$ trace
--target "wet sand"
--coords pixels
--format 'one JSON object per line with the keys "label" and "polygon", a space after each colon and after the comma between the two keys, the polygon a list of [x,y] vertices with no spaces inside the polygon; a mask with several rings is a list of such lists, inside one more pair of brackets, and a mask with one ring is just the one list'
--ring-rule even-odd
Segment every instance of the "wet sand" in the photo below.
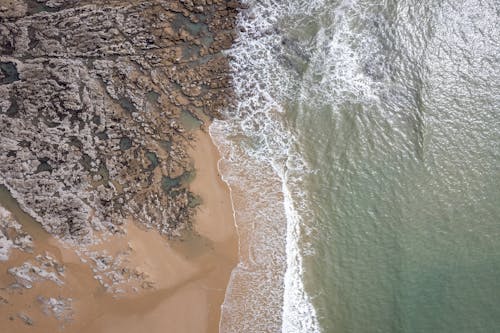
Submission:
{"label": "wet sand", "polygon": [[[217,171],[218,152],[207,133],[197,130],[196,139],[189,153],[194,160],[197,175],[190,185],[191,191],[200,196],[202,201],[197,214],[193,232],[186,231],[179,240],[167,241],[155,232],[143,230],[130,221],[127,225],[125,234],[91,248],[91,250],[104,250],[114,255],[127,250],[126,265],[146,275],[153,285],[151,289],[117,295],[109,294],[94,278],[90,266],[81,262],[75,251],[50,236],[12,201],[5,194],[0,197],[0,203],[12,212],[14,216],[34,238],[35,254],[27,254],[13,249],[9,262],[0,262],[0,287],[4,287],[15,281],[6,272],[7,268],[20,264],[37,254],[47,252],[66,267],[64,285],[59,287],[51,281],[36,282],[32,288],[15,291],[0,290],[0,295],[8,300],[9,304],[0,304],[0,327],[7,332],[76,332],[85,333],[104,332],[108,333],[157,332],[218,332],[220,310],[231,271],[237,262],[237,240],[228,186],[221,179]],[[74,315],[70,322],[59,321],[43,313],[36,297],[40,296],[72,298]],[[28,326],[16,316],[21,312],[33,319],[33,326]]]}

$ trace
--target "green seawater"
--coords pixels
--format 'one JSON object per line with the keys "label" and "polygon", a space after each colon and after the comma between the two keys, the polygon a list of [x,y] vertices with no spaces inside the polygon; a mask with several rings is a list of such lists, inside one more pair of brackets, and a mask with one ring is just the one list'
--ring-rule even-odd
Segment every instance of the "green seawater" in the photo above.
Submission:
{"label": "green seawater", "polygon": [[305,258],[304,287],[312,299],[322,332],[383,333],[459,333],[500,332],[500,3],[493,1],[462,1],[377,1],[327,2],[311,15],[290,17],[283,21],[291,26],[286,33],[307,54],[305,70],[299,61],[296,94],[288,98],[287,124],[297,136],[301,152],[315,172],[307,180],[305,189],[315,218],[304,222],[312,231],[301,240],[309,243],[314,253]]}
{"label": "green seawater", "polygon": [[223,154],[221,173],[238,197],[235,215],[240,235],[251,247],[233,273],[223,308],[221,332],[349,333],[500,333],[500,3],[496,0],[246,0],[247,8],[239,15],[239,37],[230,53],[238,104],[226,112],[226,119],[214,123],[210,130]]}

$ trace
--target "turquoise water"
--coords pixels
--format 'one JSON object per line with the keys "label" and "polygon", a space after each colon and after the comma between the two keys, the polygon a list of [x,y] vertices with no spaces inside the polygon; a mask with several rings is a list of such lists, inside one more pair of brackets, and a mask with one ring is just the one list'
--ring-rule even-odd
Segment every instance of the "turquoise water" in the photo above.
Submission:
{"label": "turquoise water", "polygon": [[[223,311],[226,315],[248,313],[241,321],[265,323],[269,329],[247,329],[246,332],[431,332],[500,332],[500,4],[493,0],[429,1],[406,0],[382,1],[311,1],[287,0],[283,1],[249,1],[250,9],[241,15],[240,24],[244,29],[233,52],[236,85],[241,104],[234,110],[228,110],[228,119],[213,126],[212,133],[225,153],[225,178],[234,189],[244,177],[269,168],[273,176],[263,172],[252,183],[261,193],[262,202],[273,183],[265,179],[278,179],[282,185],[274,189],[283,193],[280,202],[268,200],[267,205],[277,213],[266,215],[265,223],[253,225],[249,233],[270,235],[269,224],[287,230],[274,248],[260,254],[263,262],[255,266],[243,264],[232,276],[240,288],[243,284],[238,277],[245,274],[261,282],[246,298],[253,301],[243,304],[234,301],[235,288],[229,289]],[[268,311],[251,310],[269,295],[270,289],[279,291],[278,304],[266,304]],[[276,263],[275,278],[262,273],[268,263]],[[237,332],[237,324],[222,326],[222,331]],[[254,241],[256,247],[264,243],[258,236]],[[265,312],[276,312],[280,315],[268,317]],[[241,218],[240,226],[253,220]]]}

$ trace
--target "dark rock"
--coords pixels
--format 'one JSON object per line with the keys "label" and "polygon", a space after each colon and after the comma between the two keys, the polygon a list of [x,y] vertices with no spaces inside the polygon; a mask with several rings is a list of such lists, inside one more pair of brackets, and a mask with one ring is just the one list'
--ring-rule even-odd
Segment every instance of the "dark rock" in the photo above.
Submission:
{"label": "dark rock", "polygon": [[65,239],[90,240],[94,230],[118,232],[126,217],[133,217],[137,222],[166,234],[174,234],[176,229],[188,226],[194,213],[186,183],[191,163],[186,151],[186,126],[180,117],[187,110],[196,110],[210,117],[220,117],[220,109],[228,105],[231,94],[228,60],[221,52],[231,46],[238,5],[236,1],[213,0],[204,4],[198,1],[103,1],[92,0],[28,1],[14,0],[0,7],[0,96],[6,96],[0,104],[0,183],[6,186],[24,210],[40,222],[47,231]]}

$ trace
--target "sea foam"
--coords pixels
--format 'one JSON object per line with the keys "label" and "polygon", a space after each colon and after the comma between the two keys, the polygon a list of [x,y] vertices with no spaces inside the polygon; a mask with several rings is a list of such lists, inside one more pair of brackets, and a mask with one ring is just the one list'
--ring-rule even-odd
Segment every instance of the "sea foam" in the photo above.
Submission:
{"label": "sea foam", "polygon": [[283,58],[282,37],[280,25],[285,15],[300,14],[322,4],[303,1],[278,2],[274,1],[248,1],[249,9],[241,12],[238,22],[240,32],[238,40],[229,52],[237,101],[236,107],[226,110],[226,120],[215,120],[210,129],[211,136],[220,149],[222,157],[220,168],[223,179],[230,185],[240,243],[240,262],[232,274],[222,309],[220,332],[320,332],[315,310],[304,287],[303,254],[308,245],[300,241],[304,231],[303,219],[310,216],[307,211],[307,195],[300,189],[303,179],[310,171],[297,149],[296,140],[292,132],[286,125],[284,102],[296,83],[295,72]]}

